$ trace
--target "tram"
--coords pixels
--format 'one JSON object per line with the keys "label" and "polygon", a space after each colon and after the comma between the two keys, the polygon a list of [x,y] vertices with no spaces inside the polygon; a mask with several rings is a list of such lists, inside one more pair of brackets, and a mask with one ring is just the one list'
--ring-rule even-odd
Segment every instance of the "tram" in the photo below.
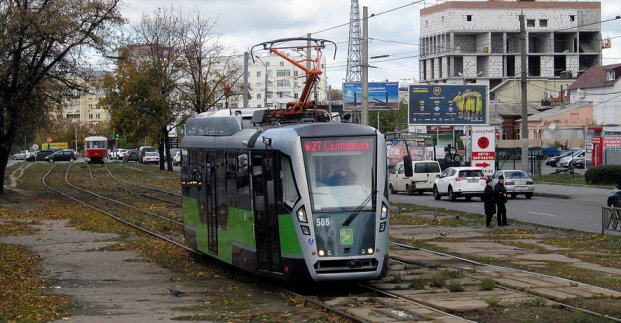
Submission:
{"label": "tram", "polygon": [[[311,279],[315,281],[368,280],[383,277],[387,274],[389,217],[386,165],[386,145],[383,136],[375,128],[354,124],[331,123],[328,113],[314,108],[312,101],[293,113],[296,103],[283,110],[256,109],[248,121],[241,114],[228,113],[205,113],[186,121],[186,135],[180,145],[182,156],[181,181],[183,196],[184,233],[187,244],[195,250],[247,271],[274,278],[292,281]],[[315,44],[324,44],[319,40],[312,39]]]}
{"label": "tram", "polygon": [[84,143],[84,158],[87,163],[104,163],[107,158],[108,152],[108,141],[106,137],[102,136],[90,136],[85,138]]}

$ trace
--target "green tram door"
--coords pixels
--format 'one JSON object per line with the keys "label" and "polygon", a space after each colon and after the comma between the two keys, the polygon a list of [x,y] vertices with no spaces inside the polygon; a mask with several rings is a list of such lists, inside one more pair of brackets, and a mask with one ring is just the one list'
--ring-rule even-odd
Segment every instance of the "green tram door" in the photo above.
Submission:
{"label": "green tram door", "polygon": [[268,150],[252,152],[252,181],[254,212],[257,264],[258,270],[264,270],[272,272],[282,272],[278,215],[276,201],[277,191],[281,189],[276,181],[280,179],[275,174],[279,168],[277,154],[276,152]]}

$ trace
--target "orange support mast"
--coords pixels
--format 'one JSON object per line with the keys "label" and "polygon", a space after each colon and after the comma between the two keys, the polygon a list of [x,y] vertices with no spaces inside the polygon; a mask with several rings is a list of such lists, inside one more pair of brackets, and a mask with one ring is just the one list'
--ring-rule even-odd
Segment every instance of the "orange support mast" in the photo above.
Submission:
{"label": "orange support mast", "polygon": [[[272,111],[272,115],[290,118],[301,117],[309,109],[315,109],[316,105],[315,101],[309,100],[312,89],[318,82],[322,73],[321,66],[322,50],[326,47],[326,43],[331,43],[335,46],[334,57],[336,54],[336,44],[331,41],[323,39],[307,38],[285,38],[261,43],[252,47],[251,54],[254,61],[254,56],[253,51],[255,47],[262,46],[263,50],[266,50],[282,58],[303,71],[306,79],[305,85],[298,101],[288,102],[285,109],[276,109]],[[295,59],[287,55],[284,51],[304,51],[309,49],[313,50],[315,53],[314,57],[306,57],[302,59]],[[309,62],[311,66],[310,69],[303,64]],[[320,113],[326,113],[322,109]]]}

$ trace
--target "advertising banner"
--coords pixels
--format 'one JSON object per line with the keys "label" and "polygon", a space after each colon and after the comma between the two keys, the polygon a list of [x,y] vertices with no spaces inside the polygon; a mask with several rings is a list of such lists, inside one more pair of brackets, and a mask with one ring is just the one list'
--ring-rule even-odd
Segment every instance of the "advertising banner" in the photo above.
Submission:
{"label": "advertising banner", "polygon": [[471,133],[472,145],[471,165],[477,167],[482,167],[485,175],[491,176],[495,171],[496,131],[494,127],[472,127]]}
{"label": "advertising banner", "polygon": [[[398,110],[399,108],[398,82],[369,82],[368,87],[368,102],[369,111],[380,110]],[[359,82],[347,82],[343,84],[343,110],[361,110],[362,94],[362,84]]]}
{"label": "advertising banner", "polygon": [[60,149],[68,149],[68,143],[66,142],[54,142],[48,141],[48,142],[41,144],[42,149],[51,149],[55,150]]}
{"label": "advertising banner", "polygon": [[410,125],[484,125],[488,124],[488,88],[484,85],[409,85],[409,114],[408,119]]}

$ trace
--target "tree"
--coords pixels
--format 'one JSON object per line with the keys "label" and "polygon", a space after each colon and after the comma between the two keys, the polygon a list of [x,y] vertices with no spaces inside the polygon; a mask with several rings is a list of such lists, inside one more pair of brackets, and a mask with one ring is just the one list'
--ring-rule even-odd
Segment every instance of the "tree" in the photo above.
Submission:
{"label": "tree", "polygon": [[184,82],[180,83],[179,88],[184,105],[188,106],[197,114],[213,109],[217,103],[228,102],[228,97],[239,96],[243,90],[243,85],[237,82],[242,76],[242,68],[238,65],[239,56],[228,54],[228,49],[219,42],[219,35],[213,29],[216,23],[202,17],[201,13],[197,12],[193,18],[184,21],[180,33],[181,46],[180,51],[184,63],[182,67],[185,75]]}
{"label": "tree", "polygon": [[103,51],[113,33],[110,29],[125,23],[118,10],[119,0],[72,0],[58,1],[36,0],[0,0],[0,195],[4,189],[4,176],[10,151],[20,132],[32,131],[46,119],[42,117],[52,110],[61,94],[70,89],[79,89],[80,85],[74,81],[79,77],[88,78],[86,71],[81,63],[82,54],[88,47]]}
{"label": "tree", "polygon": [[[399,110],[394,111],[392,110],[383,111],[379,111],[380,123],[378,130],[383,133],[388,132],[396,131],[400,125],[407,124],[408,122],[407,118],[408,114],[408,105],[403,100],[399,104]],[[373,127],[377,127],[377,120],[378,112],[374,111],[369,111],[369,125]]]}

